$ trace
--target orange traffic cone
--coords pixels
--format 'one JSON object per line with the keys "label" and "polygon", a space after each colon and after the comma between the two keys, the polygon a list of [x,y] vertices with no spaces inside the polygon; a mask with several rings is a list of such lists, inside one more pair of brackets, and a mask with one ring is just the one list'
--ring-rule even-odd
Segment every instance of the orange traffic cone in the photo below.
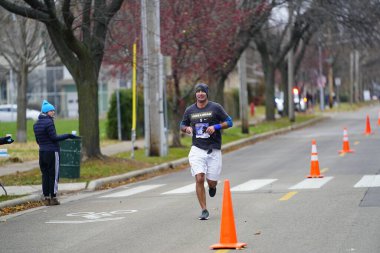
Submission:
{"label": "orange traffic cone", "polygon": [[378,126],[380,126],[380,111],[379,109],[378,116]]}
{"label": "orange traffic cone", "polygon": [[312,143],[311,158],[311,162],[310,175],[306,177],[311,178],[323,178],[323,175],[320,174],[318,156],[316,144],[316,142],[313,138]]}
{"label": "orange traffic cone", "polygon": [[368,135],[372,134],[371,129],[369,116],[367,113],[366,122],[366,128],[364,134]]}
{"label": "orange traffic cone", "polygon": [[343,143],[342,150],[339,151],[339,154],[344,153],[351,153],[355,151],[353,150],[351,150],[350,147],[348,139],[348,133],[346,128],[344,128],[343,133]]}
{"label": "orange traffic cone", "polygon": [[234,216],[233,212],[231,195],[230,190],[230,185],[229,180],[225,180],[224,185],[223,203],[222,208],[222,214],[220,232],[220,242],[216,244],[210,246],[211,249],[230,249],[228,248],[240,249],[248,245],[245,243],[237,242],[237,237],[235,227]]}

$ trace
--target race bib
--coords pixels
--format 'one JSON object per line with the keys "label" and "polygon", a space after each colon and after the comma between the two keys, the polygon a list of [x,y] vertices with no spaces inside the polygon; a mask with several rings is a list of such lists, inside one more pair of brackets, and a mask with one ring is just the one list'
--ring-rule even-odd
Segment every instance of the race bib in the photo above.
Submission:
{"label": "race bib", "polygon": [[208,129],[209,124],[207,123],[196,123],[195,126],[196,135],[195,133],[196,138],[209,138],[210,136],[206,131],[207,127]]}

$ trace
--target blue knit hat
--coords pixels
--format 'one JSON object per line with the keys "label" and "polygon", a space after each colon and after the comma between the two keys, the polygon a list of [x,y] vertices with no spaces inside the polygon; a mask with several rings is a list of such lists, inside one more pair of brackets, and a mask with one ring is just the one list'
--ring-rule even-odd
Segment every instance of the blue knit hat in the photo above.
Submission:
{"label": "blue knit hat", "polygon": [[46,113],[50,111],[55,111],[55,107],[46,100],[43,100],[41,110],[42,113]]}
{"label": "blue knit hat", "polygon": [[206,93],[206,94],[208,98],[208,85],[203,83],[198,83],[195,87],[195,93],[199,92],[197,91],[202,91]]}

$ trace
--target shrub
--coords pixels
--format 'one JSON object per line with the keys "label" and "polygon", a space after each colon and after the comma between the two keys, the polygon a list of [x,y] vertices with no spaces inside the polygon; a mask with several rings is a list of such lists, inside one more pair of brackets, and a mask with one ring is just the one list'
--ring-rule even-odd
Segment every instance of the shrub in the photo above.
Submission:
{"label": "shrub", "polygon": [[[132,89],[121,89],[119,95],[120,108],[121,124],[121,136],[122,140],[131,140],[132,116]],[[118,132],[117,109],[117,104],[116,91],[112,95],[110,103],[110,107],[107,116],[106,132],[109,139],[118,139]],[[141,92],[138,92],[137,94],[136,131],[136,137],[144,136],[144,101]]]}

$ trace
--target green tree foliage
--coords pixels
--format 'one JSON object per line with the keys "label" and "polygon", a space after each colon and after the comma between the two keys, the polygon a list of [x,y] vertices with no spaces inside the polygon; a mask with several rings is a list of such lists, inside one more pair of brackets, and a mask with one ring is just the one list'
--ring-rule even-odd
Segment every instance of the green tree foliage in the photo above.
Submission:
{"label": "green tree foliage", "polygon": [[[120,90],[120,94],[119,98],[120,104],[121,128],[121,136],[122,140],[131,140],[132,116],[132,89],[124,89]],[[110,108],[107,114],[106,134],[109,139],[118,139],[118,132],[117,109],[117,102],[116,91],[112,96],[110,104]],[[143,96],[141,93],[137,93],[137,110],[136,114],[137,118],[136,125],[136,137],[142,137],[144,133],[144,111]]]}

